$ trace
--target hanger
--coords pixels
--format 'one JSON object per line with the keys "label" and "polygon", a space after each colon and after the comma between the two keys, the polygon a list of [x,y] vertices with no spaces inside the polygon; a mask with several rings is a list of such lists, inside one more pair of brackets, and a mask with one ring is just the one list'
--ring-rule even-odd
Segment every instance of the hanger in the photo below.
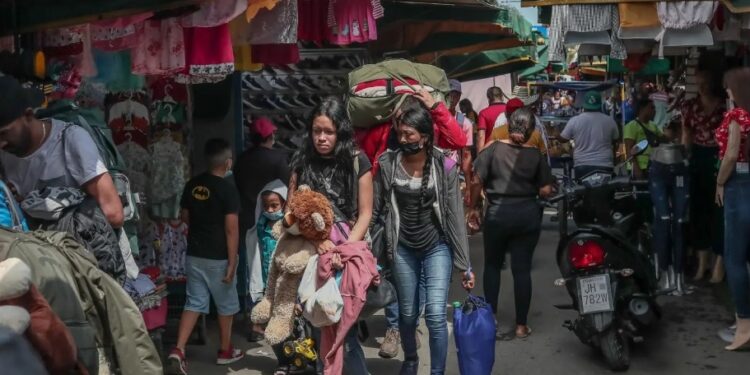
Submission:
{"label": "hanger", "polygon": [[169,91],[173,89],[173,86],[170,84],[166,84],[164,87],[164,97],[162,101],[164,102],[176,104],[178,103],[173,99]]}

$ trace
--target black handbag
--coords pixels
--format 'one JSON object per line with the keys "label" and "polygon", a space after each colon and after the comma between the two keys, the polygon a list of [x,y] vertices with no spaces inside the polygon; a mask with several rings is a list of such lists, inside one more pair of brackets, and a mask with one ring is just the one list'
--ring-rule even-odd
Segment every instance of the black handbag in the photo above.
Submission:
{"label": "black handbag", "polygon": [[373,315],[390,304],[397,301],[397,296],[395,288],[391,282],[387,280],[381,272],[380,283],[378,286],[372,286],[367,290],[366,301],[360,314],[360,319],[364,319]]}

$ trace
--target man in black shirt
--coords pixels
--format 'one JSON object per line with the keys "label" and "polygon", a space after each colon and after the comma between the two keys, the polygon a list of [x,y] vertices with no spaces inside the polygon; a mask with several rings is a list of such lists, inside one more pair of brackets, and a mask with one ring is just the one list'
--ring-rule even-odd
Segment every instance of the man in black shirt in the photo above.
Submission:
{"label": "man in black shirt", "polygon": [[194,178],[187,183],[181,199],[182,217],[189,226],[188,244],[186,265],[187,283],[186,293],[187,297],[179,328],[177,345],[169,355],[168,374],[187,374],[185,355],[185,345],[200,315],[209,313],[210,298],[213,298],[219,315],[220,347],[216,364],[225,365],[235,362],[245,356],[241,350],[232,348],[231,337],[233,319],[240,309],[235,276],[238,259],[239,227],[238,220],[239,198],[234,186],[224,178],[232,167],[232,152],[229,143],[221,139],[213,139],[208,141],[205,147],[205,154],[210,170]]}
{"label": "man in black shirt", "polygon": [[234,169],[234,178],[240,194],[241,202],[240,226],[242,235],[255,224],[255,206],[260,193],[264,186],[277,179],[281,180],[284,184],[288,184],[290,176],[289,159],[287,152],[273,148],[275,141],[276,126],[267,118],[259,118],[253,122],[251,130],[253,147],[241,154]]}

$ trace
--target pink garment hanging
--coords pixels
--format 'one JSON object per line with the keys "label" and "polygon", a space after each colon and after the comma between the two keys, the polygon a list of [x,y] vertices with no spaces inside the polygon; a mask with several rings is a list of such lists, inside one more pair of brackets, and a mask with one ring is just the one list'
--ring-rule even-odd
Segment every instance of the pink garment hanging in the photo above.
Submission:
{"label": "pink garment hanging", "polygon": [[138,40],[137,35],[137,25],[142,23],[153,16],[153,12],[148,12],[133,16],[117,18],[118,19],[95,22],[91,24],[92,43],[95,48],[107,51],[117,51],[129,49],[135,46]]}
{"label": "pink garment hanging", "polygon": [[132,50],[132,73],[140,75],[165,75],[183,71],[186,66],[186,56],[184,34],[183,29],[178,19],[174,18],[168,18],[161,20],[147,20],[137,26],[137,44]]}
{"label": "pink garment hanging", "polygon": [[348,45],[354,43],[365,43],[371,41],[377,40],[377,34],[376,21],[373,15],[373,8],[370,0],[350,0],[346,1],[336,1],[333,5],[333,11],[335,19],[335,25],[330,29],[329,40],[331,43],[339,45]]}
{"label": "pink garment hanging", "polygon": [[298,39],[302,41],[313,42],[321,46],[327,38],[328,28],[326,19],[328,12],[329,0],[298,0],[298,14],[299,18],[298,33]]}
{"label": "pink garment hanging", "polygon": [[223,24],[216,27],[208,28],[184,28],[186,60],[186,68],[175,79],[178,83],[205,83],[218,82],[226,78],[230,74],[234,72],[234,57],[230,32],[229,24]]}
{"label": "pink garment hanging", "polygon": [[43,48],[45,53],[50,57],[56,57],[71,56],[81,54],[83,51],[83,42],[85,30],[84,25],[79,25],[70,27],[44,31],[43,36]]}
{"label": "pink garment hanging", "polygon": [[182,18],[181,23],[183,27],[215,27],[229,22],[241,14],[245,12],[248,7],[248,0],[213,0],[213,1],[202,3],[200,10]]}

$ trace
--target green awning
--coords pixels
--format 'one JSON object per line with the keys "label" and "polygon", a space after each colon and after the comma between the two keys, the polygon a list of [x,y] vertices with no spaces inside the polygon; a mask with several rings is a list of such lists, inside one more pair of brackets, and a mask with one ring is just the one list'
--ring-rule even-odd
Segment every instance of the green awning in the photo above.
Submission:
{"label": "green awning", "polygon": [[547,68],[549,64],[549,60],[548,45],[544,45],[537,48],[537,63],[533,66],[526,69],[519,73],[519,79],[526,79],[544,73]]}
{"label": "green awning", "polygon": [[[201,0],[54,0],[15,0],[13,1],[0,1],[0,35],[10,35],[16,31],[21,33],[75,25],[106,19],[132,15],[149,11],[160,11],[198,4]],[[13,15],[13,5],[14,1],[16,13],[15,21]]]}
{"label": "green awning", "polygon": [[381,53],[405,51],[417,61],[431,63],[445,55],[456,55],[515,47],[532,43],[531,25],[515,8],[501,5],[491,5],[478,1],[476,6],[455,5],[388,3],[386,15],[378,24],[379,41],[373,43],[371,47],[374,52]]}
{"label": "green awning", "polygon": [[537,58],[534,45],[517,47],[497,50],[487,51],[461,56],[444,56],[439,61],[439,66],[443,68],[449,77],[465,81],[486,78],[516,72],[530,68],[537,64]]}
{"label": "green awning", "polygon": [[[648,60],[648,61],[641,69],[634,73],[637,75],[658,75],[669,74],[670,68],[670,60],[666,59],[660,59],[653,57]],[[623,60],[615,59],[608,59],[607,70],[610,73],[629,73],[630,71],[624,64]]]}

